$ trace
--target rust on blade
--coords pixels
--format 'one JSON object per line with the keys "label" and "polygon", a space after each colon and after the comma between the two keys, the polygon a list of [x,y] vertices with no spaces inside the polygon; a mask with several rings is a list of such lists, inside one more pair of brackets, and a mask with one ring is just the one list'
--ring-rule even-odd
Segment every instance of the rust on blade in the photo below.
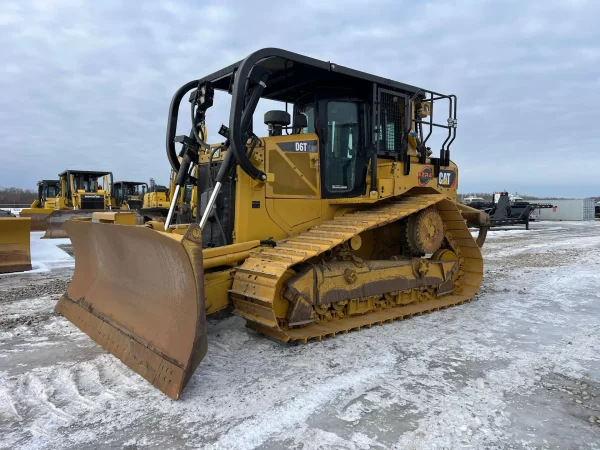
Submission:
{"label": "rust on blade", "polygon": [[10,217],[8,218],[0,218],[0,273],[19,272],[31,270],[30,236],[31,218],[20,218]]}
{"label": "rust on blade", "polygon": [[56,309],[104,348],[171,398],[177,399],[207,350],[201,241],[201,234],[197,225],[191,225],[185,236],[176,238],[149,228],[77,221],[67,221],[63,226],[72,242],[75,256],[75,273],[67,292],[59,300]]}

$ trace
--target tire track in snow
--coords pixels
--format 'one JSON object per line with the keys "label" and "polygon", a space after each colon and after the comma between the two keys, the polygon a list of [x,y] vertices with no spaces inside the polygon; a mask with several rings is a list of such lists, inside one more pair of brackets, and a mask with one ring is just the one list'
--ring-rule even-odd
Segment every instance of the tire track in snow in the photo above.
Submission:
{"label": "tire track in snow", "polygon": [[342,375],[335,376],[320,384],[314,384],[308,387],[308,393],[295,396],[291,401],[284,401],[283,405],[272,408],[266,413],[254,418],[246,420],[230,429],[212,445],[216,448],[237,449],[248,449],[255,448],[264,443],[282,430],[304,423],[317,410],[327,404],[334,401],[338,395],[354,387],[382,377],[393,369],[396,359],[391,353],[379,355],[378,361],[379,365],[366,369],[362,369],[357,372],[348,372]]}
{"label": "tire track in snow", "polygon": [[[29,407],[24,414],[26,416],[54,416],[62,421],[62,426],[67,426],[76,420],[76,417],[66,412],[61,408],[56,406],[50,399],[53,394],[54,390],[48,380],[48,376],[43,379],[38,375],[31,373],[27,373],[19,381],[17,390],[19,402]],[[54,421],[50,420],[50,424],[54,424]],[[53,369],[49,375],[52,376]]]}

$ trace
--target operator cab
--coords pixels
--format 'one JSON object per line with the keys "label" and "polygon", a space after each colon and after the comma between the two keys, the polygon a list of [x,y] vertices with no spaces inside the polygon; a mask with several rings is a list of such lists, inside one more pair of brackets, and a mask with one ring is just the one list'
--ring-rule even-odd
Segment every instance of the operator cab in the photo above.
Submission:
{"label": "operator cab", "polygon": [[[364,194],[366,171],[368,161],[363,138],[360,131],[360,124],[366,113],[366,102],[355,98],[340,96],[334,91],[325,91],[321,96],[311,96],[310,101],[304,104],[300,103],[295,106],[295,123],[291,126],[290,114],[285,111],[270,111],[265,114],[264,121],[268,128],[269,136],[282,136],[285,130],[286,135],[297,134],[312,134],[318,129],[315,120],[317,110],[323,126],[320,132],[323,136],[322,141],[327,141],[326,145],[321,147],[321,157],[324,170],[322,182],[322,198],[335,198],[360,195]],[[311,151],[307,145],[298,147],[297,151]]]}
{"label": "operator cab", "polygon": [[130,209],[140,209],[143,205],[143,200],[144,196],[148,190],[148,184],[144,182],[122,181],[118,181],[114,183],[114,196],[117,206],[121,207],[126,203]]}
{"label": "operator cab", "polygon": [[45,202],[47,198],[54,198],[60,195],[60,180],[43,180],[38,183],[38,200],[41,202]]}
{"label": "operator cab", "polygon": [[[379,192],[377,172],[377,158],[398,161],[405,177],[411,173],[411,161],[422,165],[431,164],[430,178],[437,178],[442,168],[450,166],[450,145],[456,136],[456,96],[441,94],[279,49],[268,48],[255,52],[245,59],[205,77],[185,84],[175,93],[170,107],[166,141],[167,153],[173,169],[178,175],[176,184],[182,189],[189,178],[197,183],[200,213],[200,228],[204,229],[210,217],[210,229],[225,237],[220,244],[208,237],[210,244],[216,246],[231,242],[235,196],[235,181],[230,175],[235,165],[252,179],[264,184],[266,199],[348,199],[369,196],[376,199]],[[225,140],[217,149],[205,144],[203,132],[207,110],[212,106],[215,89],[232,94],[228,126],[222,125],[219,133]],[[279,101],[283,108],[269,111],[263,117],[269,133],[264,139],[256,136],[252,118],[260,99]],[[191,106],[192,130],[188,136],[176,136],[179,108],[182,100],[188,93]],[[447,135],[436,157],[427,145],[434,127]],[[441,99],[447,106],[443,123],[433,123],[433,104]],[[200,154],[209,155],[208,162],[199,165],[197,178],[190,177],[190,165],[199,159]]]}
{"label": "operator cab", "polygon": [[104,196],[97,193],[101,191],[113,193],[113,177],[111,172],[103,171],[96,171],[74,170],[69,169],[59,174],[61,182],[61,197],[64,189],[64,195],[67,205],[74,206],[73,201],[75,194],[79,194],[80,198],[80,203],[79,207],[82,209],[104,209]]}

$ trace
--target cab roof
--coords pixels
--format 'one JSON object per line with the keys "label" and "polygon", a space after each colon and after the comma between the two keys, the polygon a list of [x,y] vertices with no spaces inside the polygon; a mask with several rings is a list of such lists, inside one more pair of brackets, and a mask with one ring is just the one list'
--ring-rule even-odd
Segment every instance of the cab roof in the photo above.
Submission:
{"label": "cab roof", "polygon": [[[274,56],[267,56],[258,64],[271,72],[266,88],[261,97],[274,100],[289,101],[301,97],[311,84],[320,83],[331,85],[357,87],[357,83],[367,88],[374,83],[391,90],[410,95],[415,95],[420,93],[431,92],[418,87],[349,68],[328,61],[324,61],[280,49],[263,49],[256,52]],[[199,82],[208,81],[212,82],[215,89],[229,92],[233,83],[233,75],[244,60],[241,60],[198,80]]]}
{"label": "cab roof", "polygon": [[107,171],[91,171],[83,170],[69,169],[60,173],[59,172],[59,177],[61,177],[66,176],[68,172],[69,173],[75,175],[89,175],[99,177],[107,175],[112,175],[112,173]]}
{"label": "cab roof", "polygon": [[127,181],[118,181],[114,182],[115,185],[119,184],[134,185],[145,185],[149,184],[145,182]]}

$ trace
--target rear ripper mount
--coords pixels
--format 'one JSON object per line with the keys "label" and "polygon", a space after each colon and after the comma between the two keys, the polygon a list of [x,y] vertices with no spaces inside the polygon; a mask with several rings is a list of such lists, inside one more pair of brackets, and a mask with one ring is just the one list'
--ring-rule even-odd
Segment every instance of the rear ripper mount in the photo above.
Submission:
{"label": "rear ripper mount", "polygon": [[[179,88],[171,102],[166,141],[168,159],[177,174],[177,190],[190,181],[197,185],[197,222],[186,227],[170,226],[174,201],[165,224],[149,223],[142,227],[71,221],[65,224],[75,252],[76,266],[73,281],[56,308],[111,353],[170,397],[177,399],[207,351],[206,316],[233,304],[235,313],[245,318],[249,327],[282,341],[304,342],[469,302],[481,285],[483,266],[481,251],[471,236],[456,202],[458,171],[448,150],[456,135],[456,96],[443,95],[278,49],[264,49],[229,67]],[[229,127],[221,126],[222,144],[208,145],[203,134],[206,110],[212,105],[214,89],[232,92]],[[252,131],[252,117],[260,97],[294,104],[293,125],[283,113],[268,114],[269,136],[258,138]],[[175,136],[180,102],[190,92],[192,127],[188,136]],[[425,144],[434,128],[448,133],[437,158]],[[433,123],[433,104],[438,101],[449,102],[447,123]]]}

